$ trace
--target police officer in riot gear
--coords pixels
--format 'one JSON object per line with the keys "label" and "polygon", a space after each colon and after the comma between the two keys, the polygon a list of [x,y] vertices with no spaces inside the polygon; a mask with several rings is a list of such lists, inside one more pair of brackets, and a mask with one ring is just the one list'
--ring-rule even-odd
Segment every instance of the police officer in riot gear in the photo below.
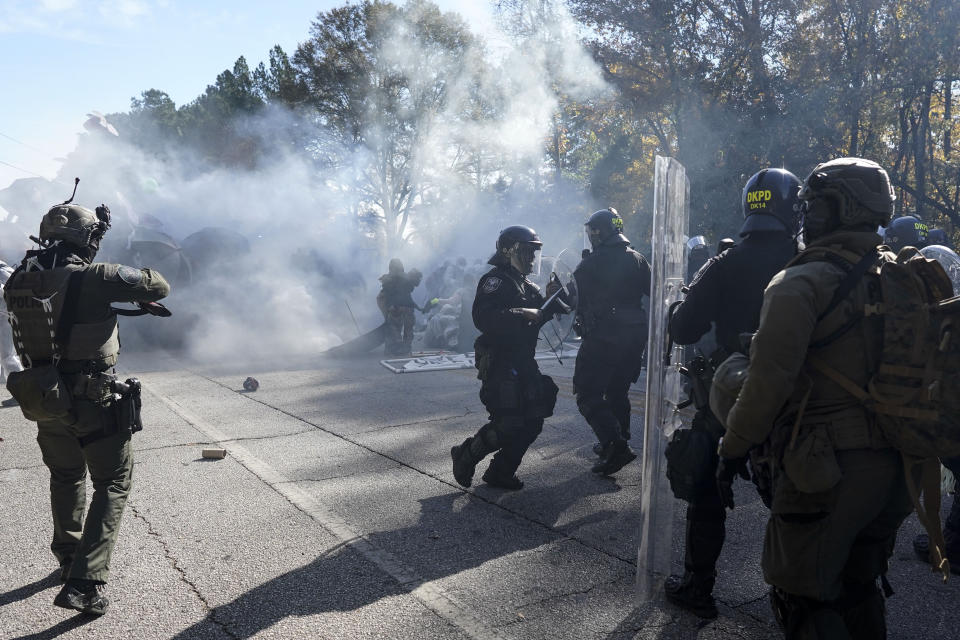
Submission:
{"label": "police officer in riot gear", "polygon": [[[878,584],[886,572],[898,527],[912,510],[900,452],[891,447],[868,410],[835,380],[842,376],[865,386],[881,359],[884,317],[864,317],[863,309],[880,301],[876,228],[889,222],[895,196],[886,172],[876,163],[858,158],[841,158],[818,165],[805,180],[799,195],[804,205],[805,252],[773,278],[765,293],[759,326],[750,346],[750,360],[745,382],[729,414],[719,452],[725,468],[735,469],[752,448],[763,445],[773,469],[773,496],[761,563],[765,580],[772,585],[771,601],[788,639],[885,638],[884,598]],[[853,264],[867,267],[862,276],[847,279]],[[843,285],[850,288],[836,304],[832,300]],[[729,478],[718,476],[718,483],[725,485]]]}
{"label": "police officer in riot gear", "polygon": [[[682,345],[694,344],[715,326],[717,351],[710,355],[707,371],[715,367],[728,355],[740,349],[740,334],[755,331],[758,325],[764,289],[770,280],[796,253],[796,238],[801,226],[800,202],[797,196],[800,182],[796,176],[784,169],[770,168],[759,171],[748,180],[742,192],[743,223],[740,231],[741,241],[709,260],[689,286],[685,298],[671,317],[669,329],[672,340]],[[712,440],[708,459],[682,462],[710,466],[699,474],[703,481],[694,491],[686,512],[686,528],[684,574],[670,576],[664,584],[668,600],[704,618],[716,618],[717,612],[712,594],[716,576],[716,564],[724,544],[726,512],[714,480],[714,471],[718,462],[714,449],[724,430],[707,406],[698,406],[691,428],[707,432]]]}
{"label": "police officer in riot gear", "polygon": [[[955,493],[952,502],[951,508],[943,524],[943,533],[945,544],[945,552],[950,564],[950,568],[953,573],[960,574],[960,496]],[[945,229],[938,228],[929,228],[927,234],[927,246],[936,245],[954,249]],[[920,533],[913,539],[913,547],[918,557],[927,562],[929,561],[929,537],[927,533]],[[956,482],[960,483],[960,457],[941,459],[941,463],[954,475]]]}
{"label": "police officer in riot gear", "polygon": [[[482,477],[489,486],[518,491],[524,484],[515,474],[526,451],[541,432],[544,419],[552,415],[558,389],[549,376],[541,374],[534,357],[540,327],[554,315],[554,305],[541,309],[546,300],[537,287],[525,277],[533,271],[536,252],[543,246],[534,229],[523,226],[512,226],[502,230],[496,244],[496,252],[488,262],[494,267],[479,280],[472,310],[474,324],[481,333],[475,342],[475,362],[481,382],[480,398],[489,413],[489,421],[473,435],[451,449],[454,477],[461,486],[470,487],[477,464],[490,453],[496,453]],[[560,283],[551,283],[546,290],[547,298],[557,291]]]}
{"label": "police officer in riot gear", "polygon": [[946,230],[939,228],[929,228],[927,234],[927,245],[935,245],[944,246],[948,248],[954,249],[946,231]]}
{"label": "police officer in riot gear", "polygon": [[[132,477],[131,433],[139,428],[139,382],[120,383],[113,371],[119,350],[116,309],[111,308],[111,302],[153,303],[170,293],[166,280],[155,271],[93,261],[110,223],[109,209],[103,204],[94,211],[68,202],[51,208],[42,219],[38,239],[41,249],[28,251],[23,261],[7,281],[4,292],[16,350],[26,369],[9,377],[7,386],[17,398],[26,417],[38,423],[38,441],[44,462],[50,471],[50,491],[54,528],[51,549],[60,564],[63,586],[53,604],[95,615],[105,614],[108,604],[104,586],[109,578],[110,562]],[[88,471],[95,489],[84,520],[86,481]]]}
{"label": "police officer in riot gear", "polygon": [[883,235],[883,243],[895,252],[907,246],[922,248],[928,244],[928,229],[927,225],[914,216],[906,215],[892,220]]}
{"label": "police officer in riot gear", "polygon": [[628,396],[629,386],[639,378],[646,343],[649,308],[644,308],[643,297],[649,298],[651,271],[646,259],[630,247],[630,241],[622,234],[623,221],[615,209],[609,208],[594,212],[585,224],[593,250],[580,262],[574,272],[577,295],[577,317],[583,339],[576,360],[573,384],[578,408],[598,438],[600,459],[591,469],[594,473],[613,474],[637,457],[629,446],[631,408]]}

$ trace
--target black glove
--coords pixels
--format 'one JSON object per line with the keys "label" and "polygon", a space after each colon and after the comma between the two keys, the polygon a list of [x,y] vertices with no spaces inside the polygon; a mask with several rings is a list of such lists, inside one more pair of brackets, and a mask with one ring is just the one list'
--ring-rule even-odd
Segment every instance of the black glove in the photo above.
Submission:
{"label": "black glove", "polygon": [[748,481],[750,477],[746,464],[747,457],[733,459],[720,456],[719,462],[716,474],[717,485],[722,504],[727,508],[732,510],[734,506],[733,492],[732,488],[734,479],[737,475]]}

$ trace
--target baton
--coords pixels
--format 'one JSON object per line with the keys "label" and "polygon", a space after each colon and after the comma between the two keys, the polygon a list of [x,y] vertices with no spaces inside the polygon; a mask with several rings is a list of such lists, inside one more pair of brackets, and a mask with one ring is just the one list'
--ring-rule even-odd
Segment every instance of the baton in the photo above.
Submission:
{"label": "baton", "polygon": [[560,293],[564,291],[564,288],[558,277],[555,272],[551,273],[550,281],[555,281],[561,286],[551,296],[550,295],[541,307],[540,306],[540,311],[545,311],[548,306],[555,300]]}

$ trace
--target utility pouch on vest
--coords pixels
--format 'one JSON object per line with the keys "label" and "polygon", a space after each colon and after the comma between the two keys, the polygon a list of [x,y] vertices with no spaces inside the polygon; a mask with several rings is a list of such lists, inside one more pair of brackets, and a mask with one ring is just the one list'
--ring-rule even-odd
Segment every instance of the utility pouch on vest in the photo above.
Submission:
{"label": "utility pouch on vest", "polygon": [[72,411],[73,406],[70,393],[55,365],[44,365],[17,372],[11,372],[8,376],[6,387],[17,401],[25,418],[32,421],[62,420],[71,423],[76,421]]}
{"label": "utility pouch on vest", "polygon": [[531,418],[544,418],[552,416],[559,389],[550,376],[537,373],[537,379],[525,387],[525,416]]}
{"label": "utility pouch on vest", "polygon": [[119,395],[119,399],[115,400],[113,405],[118,431],[132,434],[142,430],[141,411],[142,404],[141,393],[141,384],[137,378],[129,378],[123,383],[116,381],[112,384],[113,390]]}
{"label": "utility pouch on vest", "polygon": [[713,482],[718,459],[716,451],[718,442],[703,428],[696,427],[675,430],[664,451],[667,462],[666,474],[675,498],[689,502],[694,501],[709,489],[709,484]]}

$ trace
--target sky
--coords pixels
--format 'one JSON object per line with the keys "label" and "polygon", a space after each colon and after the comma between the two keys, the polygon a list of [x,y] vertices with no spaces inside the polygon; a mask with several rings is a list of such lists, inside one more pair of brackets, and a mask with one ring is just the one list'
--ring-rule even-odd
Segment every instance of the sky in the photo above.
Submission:
{"label": "sky", "polygon": [[[319,12],[350,3],[346,0],[283,0],[268,2],[256,0],[0,0],[0,190],[17,179],[39,175],[53,179],[60,165],[58,160],[74,148],[87,113],[94,110],[106,113],[129,111],[131,99],[150,89],[164,90],[179,107],[195,99],[242,55],[251,68],[268,59],[269,49],[278,44],[290,55],[309,35],[310,25]],[[457,11],[467,22],[472,30],[496,42],[497,35],[491,1],[479,0],[433,0],[445,11]]]}

